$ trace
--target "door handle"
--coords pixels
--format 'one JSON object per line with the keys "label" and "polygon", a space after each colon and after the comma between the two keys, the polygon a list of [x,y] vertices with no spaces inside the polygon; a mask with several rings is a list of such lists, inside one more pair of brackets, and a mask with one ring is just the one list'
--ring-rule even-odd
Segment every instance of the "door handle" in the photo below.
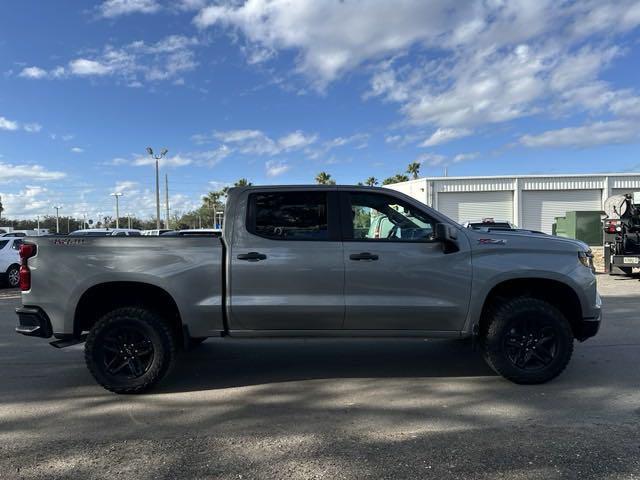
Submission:
{"label": "door handle", "polygon": [[357,260],[355,261],[364,260],[378,260],[379,256],[376,254],[372,254],[368,252],[363,252],[361,253],[356,254],[352,254],[348,257],[352,260]]}
{"label": "door handle", "polygon": [[262,260],[266,260],[267,256],[267,255],[256,252],[248,252],[250,253],[242,254],[238,254],[237,257],[238,260],[241,260],[254,262]]}

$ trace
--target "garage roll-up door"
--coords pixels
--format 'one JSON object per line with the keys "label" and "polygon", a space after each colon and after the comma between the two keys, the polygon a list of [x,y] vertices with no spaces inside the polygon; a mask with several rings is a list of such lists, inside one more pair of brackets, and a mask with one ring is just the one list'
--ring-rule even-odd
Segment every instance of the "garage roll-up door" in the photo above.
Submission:
{"label": "garage roll-up door", "polygon": [[438,193],[437,204],[438,210],[449,217],[458,222],[471,221],[477,221],[489,217],[499,220],[513,221],[513,191],[493,191],[491,192],[444,192]]}
{"label": "garage roll-up door", "polygon": [[537,191],[523,191],[522,196],[523,228],[540,231],[551,234],[555,217],[564,216],[567,211],[590,211],[602,209],[602,203],[601,190],[597,189],[591,190],[559,190]]}

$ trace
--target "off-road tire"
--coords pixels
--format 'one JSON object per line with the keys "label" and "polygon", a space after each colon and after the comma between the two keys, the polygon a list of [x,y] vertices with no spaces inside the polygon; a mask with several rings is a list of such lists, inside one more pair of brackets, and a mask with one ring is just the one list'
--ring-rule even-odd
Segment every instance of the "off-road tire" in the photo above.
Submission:
{"label": "off-road tire", "polygon": [[[566,367],[572,355],[574,337],[569,323],[563,314],[555,307],[546,301],[529,297],[518,297],[494,303],[487,313],[487,325],[481,333],[480,340],[486,362],[497,373],[516,384],[538,384],[547,382],[558,376]],[[541,338],[548,338],[551,334],[555,335],[554,341],[555,349],[547,366],[542,363],[536,368],[526,368],[515,364],[513,351],[522,352],[522,342],[513,348],[514,338],[522,339],[520,334],[527,330],[522,325],[534,325],[529,331],[536,331],[536,324],[541,330]],[[530,363],[532,354],[539,355],[542,344],[533,343],[538,349],[535,354],[528,349],[520,359],[529,355]],[[538,363],[538,358],[534,356],[532,364]],[[545,349],[549,344],[549,340],[545,340]]]}
{"label": "off-road tire", "polygon": [[[101,317],[90,330],[85,343],[85,360],[89,370],[98,383],[108,390],[120,394],[130,394],[141,393],[148,390],[158,383],[169,371],[174,361],[176,352],[176,342],[169,327],[163,320],[161,316],[147,309],[138,307],[124,307],[113,310]],[[113,350],[105,350],[105,339],[113,340],[111,335],[123,330],[132,329],[147,339],[146,344],[152,346],[152,357],[146,366],[143,374],[134,378],[124,378],[110,373],[106,364],[107,355],[112,354]]]}

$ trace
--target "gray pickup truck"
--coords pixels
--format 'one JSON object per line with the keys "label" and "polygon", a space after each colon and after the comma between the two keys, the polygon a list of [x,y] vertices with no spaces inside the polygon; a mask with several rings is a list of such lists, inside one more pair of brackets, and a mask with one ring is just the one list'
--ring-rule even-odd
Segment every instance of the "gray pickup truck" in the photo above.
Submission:
{"label": "gray pickup truck", "polygon": [[574,340],[583,341],[597,333],[602,311],[589,249],[582,242],[519,231],[487,232],[469,230],[406,195],[388,189],[346,186],[269,186],[236,188],[229,191],[222,237],[28,237],[21,249],[22,307],[17,309],[19,334],[56,339],[52,345],[62,347],[85,341],[85,362],[98,383],[116,393],[136,393],[150,388],[166,375],[180,349],[191,348],[208,337],[405,337],[476,339],[490,367],[509,380],[524,384],[542,383],[555,377],[566,367],[572,354]]}

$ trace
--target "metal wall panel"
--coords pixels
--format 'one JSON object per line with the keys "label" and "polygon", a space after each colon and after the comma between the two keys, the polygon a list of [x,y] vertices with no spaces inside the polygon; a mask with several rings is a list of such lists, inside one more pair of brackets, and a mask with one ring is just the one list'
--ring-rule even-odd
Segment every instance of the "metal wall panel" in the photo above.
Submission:
{"label": "metal wall panel", "polygon": [[564,216],[567,211],[585,211],[602,209],[602,191],[598,189],[588,190],[554,190],[522,191],[523,228],[540,231],[551,234],[555,217]]}
{"label": "metal wall panel", "polygon": [[497,220],[502,220],[513,221],[513,191],[494,191],[492,192],[441,192],[437,194],[437,206],[438,210],[454,220],[459,222],[480,220],[484,218],[491,217]]}

